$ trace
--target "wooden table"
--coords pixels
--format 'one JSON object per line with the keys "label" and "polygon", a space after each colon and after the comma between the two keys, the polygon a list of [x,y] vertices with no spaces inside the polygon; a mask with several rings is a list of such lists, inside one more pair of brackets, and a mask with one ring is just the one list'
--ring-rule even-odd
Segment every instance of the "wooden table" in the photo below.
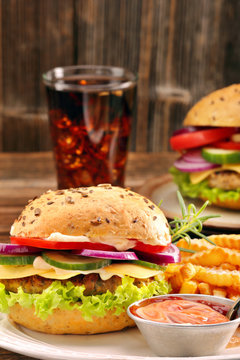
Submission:
{"label": "wooden table", "polygon": [[[8,241],[9,230],[11,225],[29,199],[40,194],[48,189],[56,189],[56,180],[55,171],[52,153],[48,152],[42,153],[4,153],[0,154],[0,241]],[[146,181],[167,173],[169,168],[176,157],[175,153],[130,153],[126,173],[126,185],[137,191]],[[31,358],[16,354],[0,348],[0,360],[10,360],[31,359]]]}

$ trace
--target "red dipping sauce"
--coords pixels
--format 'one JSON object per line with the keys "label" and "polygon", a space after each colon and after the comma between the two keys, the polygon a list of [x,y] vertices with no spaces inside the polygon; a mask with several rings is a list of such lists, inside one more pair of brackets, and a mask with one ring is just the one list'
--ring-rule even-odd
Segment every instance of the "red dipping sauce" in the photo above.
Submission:
{"label": "red dipping sauce", "polygon": [[158,299],[148,299],[144,301],[138,306],[134,306],[131,310],[134,315],[144,319],[162,323],[179,324],[188,324],[195,325],[214,324],[226,322],[230,320],[225,316],[229,308],[228,306],[216,304],[202,300],[188,300],[178,297],[168,297],[170,298]]}

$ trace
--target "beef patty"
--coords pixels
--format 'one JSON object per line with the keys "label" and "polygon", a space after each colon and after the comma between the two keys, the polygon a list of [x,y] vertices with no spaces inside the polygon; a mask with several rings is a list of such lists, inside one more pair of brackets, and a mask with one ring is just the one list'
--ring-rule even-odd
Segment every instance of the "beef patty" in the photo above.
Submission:
{"label": "beef patty", "polygon": [[235,190],[239,188],[240,188],[240,174],[234,171],[225,170],[223,171],[216,172],[211,174],[208,179],[208,183],[209,187],[214,188],[219,188],[225,190]]}
{"label": "beef patty", "polygon": [[[104,281],[100,278],[99,274],[94,274],[82,275],[78,275],[69,279],[65,280],[61,280],[61,284],[65,284],[70,281],[76,286],[85,285],[84,296],[103,294],[108,290],[113,293],[117,287],[122,283],[121,277],[114,275],[109,279]],[[0,278],[0,283],[4,284],[6,290],[16,293],[18,288],[22,287],[24,292],[32,294],[36,293],[40,294],[43,290],[47,288],[56,280],[52,279],[48,279],[37,275],[27,277],[14,279],[1,280]],[[139,287],[149,284],[154,278],[149,278],[147,279],[135,279],[133,284]]]}

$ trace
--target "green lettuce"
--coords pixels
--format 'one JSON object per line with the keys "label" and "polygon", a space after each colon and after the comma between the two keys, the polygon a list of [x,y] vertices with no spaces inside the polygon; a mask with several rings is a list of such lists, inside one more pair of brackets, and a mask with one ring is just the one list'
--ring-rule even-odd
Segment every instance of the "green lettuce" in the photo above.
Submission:
{"label": "green lettuce", "polygon": [[85,296],[83,293],[85,289],[85,285],[79,286],[74,286],[71,280],[64,285],[59,281],[55,281],[40,294],[31,294],[25,293],[21,287],[18,288],[18,292],[16,293],[6,291],[4,285],[0,283],[0,312],[8,313],[10,307],[17,303],[26,308],[35,307],[35,314],[44,321],[56,308],[69,310],[74,309],[78,309],[85,320],[92,321],[92,316],[103,317],[107,310],[113,310],[116,315],[121,314],[132,303],[138,300],[156,295],[166,294],[170,292],[170,285],[160,276],[159,276],[149,284],[138,287],[133,284],[134,279],[126,276],[122,278],[122,284],[117,287],[114,293],[108,291],[99,295]]}
{"label": "green lettuce", "polygon": [[173,175],[174,181],[177,184],[182,195],[192,198],[203,197],[207,199],[211,202],[213,202],[220,198],[221,201],[230,200],[235,200],[237,201],[240,197],[240,188],[233,190],[229,190],[229,191],[217,188],[210,188],[208,185],[208,181],[204,180],[197,184],[192,184],[190,180],[189,173],[180,171],[174,167],[171,167],[170,172]]}

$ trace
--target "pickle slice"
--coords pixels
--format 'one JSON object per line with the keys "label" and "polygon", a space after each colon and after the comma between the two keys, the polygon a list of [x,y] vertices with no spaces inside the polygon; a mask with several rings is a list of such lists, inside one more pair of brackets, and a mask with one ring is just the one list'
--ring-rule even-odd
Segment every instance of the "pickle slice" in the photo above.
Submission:
{"label": "pickle slice", "polygon": [[54,251],[52,252],[43,252],[42,255],[43,259],[49,264],[55,267],[67,270],[93,270],[98,269],[111,264],[111,260],[107,259],[102,259],[98,258],[81,256],[71,254],[64,252]]}
{"label": "pickle slice", "polygon": [[204,159],[212,163],[219,164],[223,164],[240,163],[240,151],[230,150],[221,149],[215,148],[203,148],[202,151],[202,155]]}
{"label": "pickle slice", "polygon": [[0,265],[28,265],[33,264],[34,260],[35,259],[37,255],[5,255],[1,254],[0,257]]}

